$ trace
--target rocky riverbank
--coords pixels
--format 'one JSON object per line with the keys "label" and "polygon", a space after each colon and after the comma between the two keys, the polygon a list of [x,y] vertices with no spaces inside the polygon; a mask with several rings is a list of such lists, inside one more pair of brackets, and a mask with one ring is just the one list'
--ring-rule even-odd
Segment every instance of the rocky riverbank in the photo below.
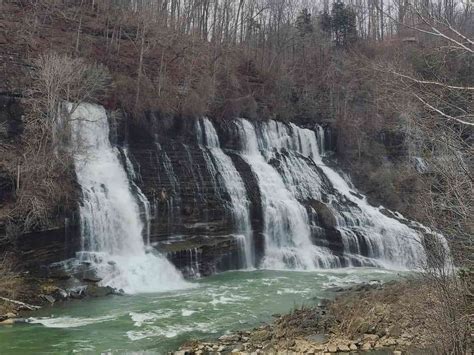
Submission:
{"label": "rocky riverbank", "polygon": [[63,279],[59,278],[48,278],[36,277],[25,274],[16,276],[14,288],[4,297],[3,292],[0,292],[0,325],[7,325],[28,322],[24,317],[30,312],[44,307],[48,307],[58,303],[73,300],[89,298],[102,297],[110,295],[120,295],[124,292],[108,286],[99,286],[101,279],[91,274],[86,274],[81,278],[64,277]]}
{"label": "rocky riverbank", "polygon": [[224,335],[216,340],[204,341],[195,340],[186,343],[174,354],[237,353],[269,353],[288,352],[321,354],[326,353],[363,352],[377,350],[384,354],[423,353],[422,349],[429,349],[430,340],[422,316],[413,312],[412,306],[405,307],[404,304],[407,297],[420,299],[419,291],[423,288],[417,284],[417,280],[390,282],[384,285],[377,283],[355,285],[351,287],[332,289],[338,296],[332,300],[325,300],[315,307],[296,309],[287,315],[276,315],[273,322],[248,331],[240,331]]}

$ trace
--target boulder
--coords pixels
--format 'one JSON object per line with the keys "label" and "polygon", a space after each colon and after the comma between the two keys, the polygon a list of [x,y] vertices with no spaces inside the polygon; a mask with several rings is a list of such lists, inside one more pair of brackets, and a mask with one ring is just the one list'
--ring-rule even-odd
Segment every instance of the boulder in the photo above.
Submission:
{"label": "boulder", "polygon": [[28,323],[29,321],[28,319],[22,318],[11,318],[4,320],[0,322],[0,325],[11,325],[21,323]]}
{"label": "boulder", "polygon": [[0,320],[0,325],[11,325],[15,323],[15,319],[5,319],[1,321]]}
{"label": "boulder", "polygon": [[335,217],[330,209],[323,203],[319,201],[312,199],[306,202],[315,210],[315,211],[318,217],[319,222],[320,222],[322,227],[326,229],[332,229],[336,227],[337,226],[337,222]]}
{"label": "boulder", "polygon": [[381,342],[383,346],[388,347],[394,346],[398,344],[398,343],[395,339],[391,338],[386,338],[381,341]]}
{"label": "boulder", "polygon": [[384,346],[381,342],[377,342],[373,344],[373,347],[376,349],[380,349],[384,348]]}
{"label": "boulder", "polygon": [[265,330],[261,330],[257,331],[252,334],[252,341],[258,343],[263,343],[263,342],[271,339],[272,337],[271,333],[269,331]]}
{"label": "boulder", "polygon": [[327,346],[327,351],[330,353],[336,353],[338,351],[338,347],[335,345],[331,345],[333,344]]}
{"label": "boulder", "polygon": [[84,273],[82,279],[83,281],[88,282],[97,283],[101,281],[103,279],[99,277],[98,277],[95,271],[96,270],[89,270],[85,272]]}
{"label": "boulder", "polygon": [[351,349],[350,349],[348,345],[344,344],[341,344],[337,346],[337,350],[340,352],[350,352]]}
{"label": "boulder", "polygon": [[63,301],[68,299],[69,295],[65,290],[58,287],[51,295],[57,300],[59,300]]}
{"label": "boulder", "polygon": [[108,286],[103,287],[101,286],[93,285],[89,285],[86,290],[86,294],[91,297],[104,297],[115,293],[115,291],[112,287]]}
{"label": "boulder", "polygon": [[39,297],[44,300],[50,303],[50,304],[54,304],[56,300],[55,299],[54,297],[50,295],[40,294]]}
{"label": "boulder", "polygon": [[327,340],[327,336],[324,334],[312,334],[310,335],[305,338],[309,341],[317,343],[323,343]]}
{"label": "boulder", "polygon": [[227,335],[224,335],[218,338],[219,341],[227,343],[234,343],[239,341],[240,340],[240,336],[236,334],[231,334]]}
{"label": "boulder", "polygon": [[319,353],[320,352],[324,351],[325,347],[323,344],[316,344],[312,345],[312,351]]}
{"label": "boulder", "polygon": [[363,337],[363,341],[366,342],[376,342],[379,338],[379,336],[375,334],[364,334]]}
{"label": "boulder", "polygon": [[84,289],[76,288],[78,289],[73,289],[68,292],[70,298],[75,299],[81,299],[85,297],[85,294]]}

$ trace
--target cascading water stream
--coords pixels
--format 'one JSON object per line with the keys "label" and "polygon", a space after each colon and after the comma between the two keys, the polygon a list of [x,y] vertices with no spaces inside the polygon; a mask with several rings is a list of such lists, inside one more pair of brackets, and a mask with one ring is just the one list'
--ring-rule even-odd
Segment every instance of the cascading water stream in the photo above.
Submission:
{"label": "cascading water stream", "polygon": [[[242,149],[238,153],[248,165],[257,182],[261,198],[263,233],[265,240],[263,260],[259,266],[270,269],[301,269],[306,270],[347,266],[379,266],[393,269],[419,267],[426,259],[422,235],[419,231],[424,229],[401,217],[391,218],[391,213],[372,206],[337,172],[323,162],[324,148],[324,130],[318,125],[314,131],[274,121],[253,123],[239,118],[235,124]],[[83,193],[83,202],[80,208],[83,243],[82,259],[93,264],[102,279],[102,284],[132,292],[158,291],[185,287],[184,281],[168,260],[149,247],[150,221],[150,204],[135,182],[137,178],[125,147],[121,159],[119,150],[112,147],[108,139],[109,129],[105,110],[98,106],[82,104],[72,114],[73,148],[77,177]],[[230,157],[221,147],[218,134],[209,119],[200,119],[196,125],[198,141],[210,176],[210,186],[199,169],[189,173],[196,186],[194,190],[195,203],[203,203],[209,187],[225,200],[234,222],[234,234],[242,252],[239,267],[256,267],[253,234],[250,219],[250,202],[244,182]],[[180,183],[169,157],[160,149],[160,161],[170,186],[161,190],[161,196],[170,203],[174,198],[179,199]],[[191,146],[183,146],[191,168],[199,165]],[[328,211],[334,223],[322,226],[320,216]],[[198,256],[202,257],[202,249],[192,254],[193,268],[199,271]]]}
{"label": "cascading water stream", "polygon": [[[77,178],[82,190],[82,204],[80,208],[81,230],[83,245],[79,258],[90,263],[94,266],[102,284],[123,290],[128,293],[166,291],[186,287],[187,283],[183,280],[181,275],[166,258],[146,246],[143,236],[144,225],[140,217],[140,211],[136,200],[132,193],[130,183],[126,172],[120,161],[117,150],[113,148],[109,141],[109,127],[105,109],[100,106],[82,103],[71,114],[72,147]],[[136,186],[141,199],[147,199]],[[72,105],[68,104],[67,108],[71,111]]]}
{"label": "cascading water stream", "polygon": [[[300,128],[293,124],[287,125],[273,121],[261,124],[259,145],[265,149],[266,160],[277,159],[279,163],[279,170],[289,190],[300,200],[307,200],[311,198],[321,201],[322,194],[330,201],[326,205],[330,208],[337,220],[337,227],[343,239],[345,265],[376,265],[392,268],[419,267],[425,260],[426,255],[423,246],[420,234],[413,229],[393,218],[388,217],[382,213],[380,209],[369,205],[365,198],[352,189],[340,174],[325,164],[321,158],[320,150],[324,149],[324,141],[318,142],[324,139],[324,133],[319,126],[317,132]],[[328,180],[335,192],[325,186],[323,182]],[[310,158],[313,162],[308,162],[306,158]]]}
{"label": "cascading water stream", "polygon": [[308,216],[306,210],[286,187],[284,181],[275,168],[268,164],[260,150],[255,129],[249,121],[242,119],[236,121],[242,148],[241,156],[249,165],[257,178],[261,195],[264,222],[265,254],[261,267],[275,269],[293,268],[298,269],[314,269],[318,267],[328,268],[337,265],[337,260],[329,250],[312,244]]}
{"label": "cascading water stream", "polygon": [[204,118],[196,123],[197,131],[198,141],[201,146],[206,146],[212,156],[213,160],[207,164],[211,166],[215,163],[215,167],[230,198],[230,208],[234,222],[235,227],[238,235],[236,239],[238,243],[242,244],[241,248],[243,252],[242,265],[246,268],[254,267],[255,261],[253,243],[253,236],[250,219],[249,207],[250,203],[247,197],[247,193],[243,182],[231,159],[220,147],[219,139],[216,131],[210,120]]}
{"label": "cascading water stream", "polygon": [[124,147],[123,152],[125,161],[125,165],[127,173],[129,177],[130,182],[134,188],[134,192],[143,210],[145,228],[146,244],[148,247],[150,244],[151,217],[151,208],[150,203],[146,197],[135,183],[136,178],[137,180],[137,175],[134,170],[132,162],[130,160],[128,153],[128,149]]}

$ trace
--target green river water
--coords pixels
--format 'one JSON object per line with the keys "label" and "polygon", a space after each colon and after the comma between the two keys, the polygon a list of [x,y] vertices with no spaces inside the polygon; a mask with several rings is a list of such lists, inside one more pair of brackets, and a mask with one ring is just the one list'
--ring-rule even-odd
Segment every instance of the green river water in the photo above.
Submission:
{"label": "green river water", "polygon": [[164,353],[176,349],[185,341],[194,338],[215,338],[227,332],[239,329],[249,329],[264,322],[270,321],[274,313],[284,313],[301,306],[317,304],[320,299],[334,296],[329,288],[374,280],[387,281],[398,276],[394,272],[376,269],[359,268],[309,272],[269,271],[265,270],[228,272],[194,281],[189,289],[167,293],[130,295],[73,301],[55,305],[31,314],[31,323],[0,327],[0,354],[57,354],[110,352],[115,353]]}

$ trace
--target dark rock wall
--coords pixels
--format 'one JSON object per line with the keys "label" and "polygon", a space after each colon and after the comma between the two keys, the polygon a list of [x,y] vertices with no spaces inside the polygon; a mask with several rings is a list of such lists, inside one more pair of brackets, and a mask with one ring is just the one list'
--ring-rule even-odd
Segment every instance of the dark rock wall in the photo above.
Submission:
{"label": "dark rock wall", "polygon": [[[146,113],[141,117],[127,117],[115,112],[110,114],[110,140],[122,149],[122,156],[125,166],[127,156],[132,164],[135,175],[129,170],[130,176],[150,202],[150,244],[169,257],[172,262],[188,276],[207,275],[220,271],[239,268],[241,257],[237,243],[233,235],[234,227],[230,208],[230,199],[224,187],[219,185],[217,173],[208,167],[213,158],[207,150],[198,145],[194,119],[160,116],[153,113]],[[67,211],[64,216],[59,216],[55,224],[57,228],[20,234],[13,238],[7,234],[4,226],[0,222],[0,251],[13,250],[20,258],[27,269],[38,270],[43,266],[72,257],[81,247],[81,242],[77,211]],[[244,181],[250,203],[250,214],[257,261],[264,255],[264,245],[261,199],[257,180],[248,165],[235,151],[241,148],[238,136],[231,123],[223,121],[215,124],[221,143]],[[340,236],[334,227],[332,218],[320,203],[313,201],[302,201],[312,216],[313,237],[315,244],[327,246],[336,254],[341,253],[342,244]],[[1,101],[0,121],[7,122],[9,137],[21,134],[21,111],[15,101]],[[0,189],[4,195],[9,188]],[[331,142],[328,136],[327,142],[330,147]]]}
{"label": "dark rock wall", "polygon": [[[229,209],[230,198],[224,188],[218,184],[218,173],[208,168],[213,156],[197,144],[195,120],[189,119],[158,117],[151,113],[139,120],[126,120],[128,124],[117,131],[117,135],[113,139],[126,145],[137,176],[136,183],[150,202],[152,215],[150,234],[150,242],[159,250],[167,254],[169,259],[188,275],[205,275],[219,271],[240,268],[239,250],[235,238],[231,235],[234,231],[232,216]],[[257,183],[246,163],[238,155],[230,154],[245,183],[251,197],[251,216],[256,238],[256,249],[261,253],[263,245],[259,230],[261,226],[261,210]]]}
{"label": "dark rock wall", "polygon": [[[231,212],[226,206],[230,206],[230,199],[223,186],[219,186],[216,172],[209,168],[210,155],[197,144],[196,120],[180,118],[159,117],[153,114],[148,114],[141,119],[120,120],[128,125],[114,124],[119,128],[112,139],[127,147],[137,175],[136,183],[152,204],[151,243],[159,250],[168,254],[169,259],[188,275],[205,274],[239,267],[239,251],[235,240],[232,236],[234,230]],[[263,257],[264,251],[263,221],[261,199],[258,182],[249,165],[236,152],[241,149],[239,135],[233,124],[227,121],[214,122],[222,147],[232,160],[244,182],[250,202],[250,214],[257,262]],[[311,201],[300,201],[307,209],[311,219],[312,237],[314,244],[329,248],[335,255],[340,256],[341,264],[344,265],[342,237],[336,227],[335,218],[323,202]],[[333,188],[316,166],[314,168],[326,185],[325,190],[329,192]],[[331,132],[327,131],[327,149],[331,148]],[[275,169],[280,170],[278,161],[274,161]]]}

